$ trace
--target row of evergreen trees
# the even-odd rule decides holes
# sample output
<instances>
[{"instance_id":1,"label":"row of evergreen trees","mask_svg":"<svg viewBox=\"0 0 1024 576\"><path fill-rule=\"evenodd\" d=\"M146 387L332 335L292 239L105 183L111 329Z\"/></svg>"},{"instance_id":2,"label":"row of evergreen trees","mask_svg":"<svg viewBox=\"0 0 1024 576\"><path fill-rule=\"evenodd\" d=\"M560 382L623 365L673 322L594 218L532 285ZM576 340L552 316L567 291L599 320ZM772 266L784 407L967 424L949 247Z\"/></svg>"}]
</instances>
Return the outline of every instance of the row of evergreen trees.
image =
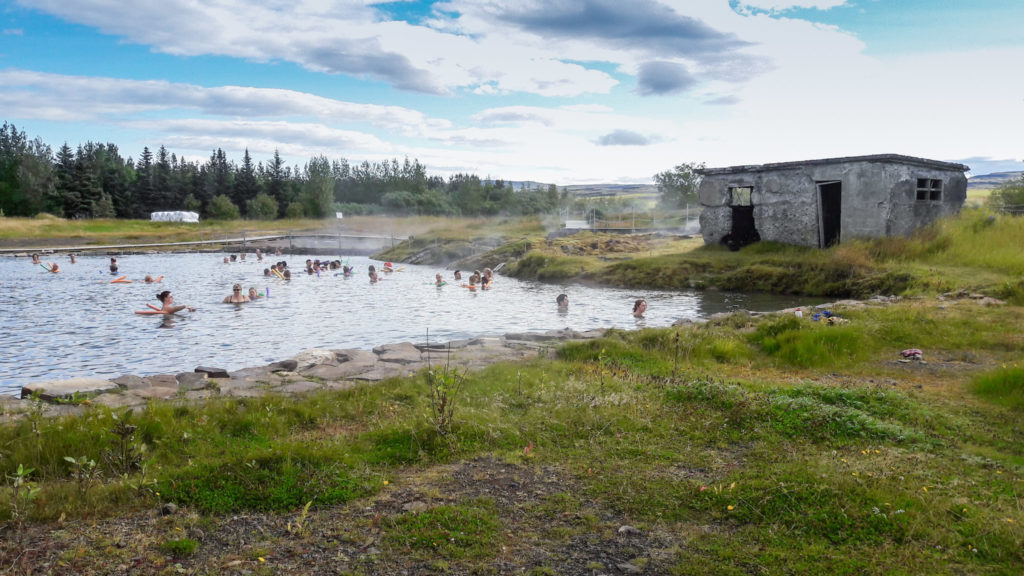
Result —
<instances>
[{"instance_id":1,"label":"row of evergreen trees","mask_svg":"<svg viewBox=\"0 0 1024 576\"><path fill-rule=\"evenodd\" d=\"M198 211L203 218L222 219L234 218L271 219L286 217L329 217L336 211L359 214L376 212L454 215L532 214L555 209L560 201L556 186L517 191L500 180L484 180L473 174L457 174L446 179L427 175L426 168L416 160L350 163L344 158L332 161L321 155L311 159L303 166L287 166L277 151L267 162L254 162L247 149L240 165L228 159L222 149L216 149L205 163L190 162L161 147L154 154L147 146L137 160L122 157L117 145L88 142L73 149L66 142L56 153L39 138L31 139L6 121L0 129L0 216L32 216L44 212L69 218L148 218L153 211L182 210Z\"/></svg>"}]
</instances>

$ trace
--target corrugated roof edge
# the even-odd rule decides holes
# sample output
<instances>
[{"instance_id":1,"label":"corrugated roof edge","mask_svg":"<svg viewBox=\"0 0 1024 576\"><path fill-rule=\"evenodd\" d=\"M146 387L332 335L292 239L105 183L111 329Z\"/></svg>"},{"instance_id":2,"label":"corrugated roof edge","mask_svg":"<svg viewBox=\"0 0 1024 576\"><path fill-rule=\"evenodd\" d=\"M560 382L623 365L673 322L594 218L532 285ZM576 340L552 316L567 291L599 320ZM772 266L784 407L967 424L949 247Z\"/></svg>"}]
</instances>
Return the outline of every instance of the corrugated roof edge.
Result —
<instances>
[{"instance_id":1,"label":"corrugated roof edge","mask_svg":"<svg viewBox=\"0 0 1024 576\"><path fill-rule=\"evenodd\" d=\"M822 165L849 162L893 162L965 172L970 170L966 165L896 154L878 154L872 155L843 157L753 165L741 165L728 167L699 169L694 171L701 175L731 174L745 172L760 172L787 169L810 165Z\"/></svg>"}]
</instances>

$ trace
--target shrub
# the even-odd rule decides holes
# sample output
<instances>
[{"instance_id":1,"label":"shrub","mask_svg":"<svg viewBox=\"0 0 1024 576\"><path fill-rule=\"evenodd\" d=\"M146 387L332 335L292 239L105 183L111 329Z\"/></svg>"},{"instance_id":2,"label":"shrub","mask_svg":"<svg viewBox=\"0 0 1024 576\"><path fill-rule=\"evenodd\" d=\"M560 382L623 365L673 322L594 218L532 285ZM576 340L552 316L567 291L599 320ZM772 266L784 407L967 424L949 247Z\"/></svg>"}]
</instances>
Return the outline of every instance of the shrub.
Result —
<instances>
[{"instance_id":1,"label":"shrub","mask_svg":"<svg viewBox=\"0 0 1024 576\"><path fill-rule=\"evenodd\" d=\"M211 200L207 206L206 216L210 219L215 220L225 220L238 219L240 215L238 207L232 202L228 196L222 194L215 197Z\"/></svg>"},{"instance_id":2,"label":"shrub","mask_svg":"<svg viewBox=\"0 0 1024 576\"><path fill-rule=\"evenodd\" d=\"M248 213L249 217L261 220L272 220L276 218L278 213L279 207L277 201L265 193L261 193L248 202Z\"/></svg>"}]
</instances>

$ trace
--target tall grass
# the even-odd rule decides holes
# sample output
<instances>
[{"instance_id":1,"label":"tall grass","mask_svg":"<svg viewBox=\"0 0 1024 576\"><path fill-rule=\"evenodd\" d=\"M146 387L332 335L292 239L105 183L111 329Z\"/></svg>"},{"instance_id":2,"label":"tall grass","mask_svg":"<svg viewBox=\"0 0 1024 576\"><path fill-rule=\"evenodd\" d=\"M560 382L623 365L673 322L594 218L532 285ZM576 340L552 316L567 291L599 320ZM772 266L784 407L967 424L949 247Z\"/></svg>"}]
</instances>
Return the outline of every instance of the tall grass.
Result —
<instances>
[{"instance_id":1,"label":"tall grass","mask_svg":"<svg viewBox=\"0 0 1024 576\"><path fill-rule=\"evenodd\" d=\"M1024 411L1024 367L1018 367L1015 363L1013 366L1001 368L975 377L971 382L970 389L973 393L990 402L1011 408L1018 411Z\"/></svg>"}]
</instances>

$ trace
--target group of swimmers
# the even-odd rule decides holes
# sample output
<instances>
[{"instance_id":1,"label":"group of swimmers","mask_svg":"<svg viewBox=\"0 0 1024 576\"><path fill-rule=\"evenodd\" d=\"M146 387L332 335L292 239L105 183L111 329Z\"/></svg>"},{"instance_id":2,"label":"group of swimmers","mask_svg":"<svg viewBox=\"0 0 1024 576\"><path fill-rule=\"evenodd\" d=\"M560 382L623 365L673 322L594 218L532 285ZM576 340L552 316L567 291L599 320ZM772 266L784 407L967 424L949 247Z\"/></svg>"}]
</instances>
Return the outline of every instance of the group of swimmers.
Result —
<instances>
[{"instance_id":1,"label":"group of swimmers","mask_svg":"<svg viewBox=\"0 0 1024 576\"><path fill-rule=\"evenodd\" d=\"M320 271L341 270L341 274L347 277L354 273L354 268L337 260L325 261L306 259L306 271L308 275L319 274ZM188 306L174 306L170 291L165 290L156 296L163 306L157 307L147 303L148 310L135 312L139 314L173 314L182 310L194 311L195 308ZM475 269L468 279L468 284L460 284L473 292L477 286L484 290L491 289L493 282L493 270L485 267L482 272ZM237 283L232 286L232 294L224 298L223 303L245 303L265 297L253 287L249 287L248 294L243 292L243 287ZM286 261L281 261L264 270L264 277L276 276L283 280L291 280L291 274ZM646 299L637 299L634 303L632 313L635 318L643 318L647 308ZM60 273L58 262L44 264L37 254L32 254L32 263L41 265L51 273ZM556 303L558 310L563 312L568 310L569 296L563 293L557 296ZM368 268L370 283L376 283L381 279L372 263ZM109 268L111 274L117 274L119 267L116 257L111 257ZM233 254L223 259L225 263L245 260L245 254L241 253L240 257ZM434 284L438 287L448 285L441 273L436 273ZM143 280L146 283L160 283L164 276L154 277L148 273ZM385 262L381 271L387 273L396 271L391 262ZM453 274L455 282L462 282L462 271L457 269ZM112 283L130 283L126 276L121 276ZM262 262L263 256L261 250L256 249L257 260ZM75 254L70 254L70 263L76 263ZM282 254L278 248L277 255Z\"/></svg>"},{"instance_id":2,"label":"group of swimmers","mask_svg":"<svg viewBox=\"0 0 1024 576\"><path fill-rule=\"evenodd\" d=\"M484 268L482 273L478 270L474 270L468 279L468 284L462 284L462 286L474 291L478 285L484 290L491 289L493 282L493 271L489 268ZM454 278L457 282L462 280L461 270L454 270Z\"/></svg>"}]
</instances>

